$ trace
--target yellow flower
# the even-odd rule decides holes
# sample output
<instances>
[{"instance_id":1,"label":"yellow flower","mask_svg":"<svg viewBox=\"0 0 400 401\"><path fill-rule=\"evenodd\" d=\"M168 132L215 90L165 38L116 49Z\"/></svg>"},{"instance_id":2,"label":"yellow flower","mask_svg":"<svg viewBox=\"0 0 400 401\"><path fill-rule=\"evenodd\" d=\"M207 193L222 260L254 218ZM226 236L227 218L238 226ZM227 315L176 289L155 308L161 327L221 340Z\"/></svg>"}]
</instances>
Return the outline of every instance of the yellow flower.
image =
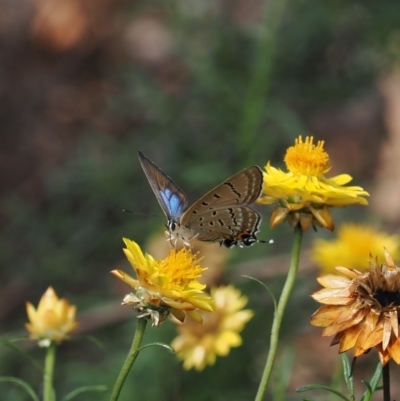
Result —
<instances>
[{"instance_id":1,"label":"yellow flower","mask_svg":"<svg viewBox=\"0 0 400 401\"><path fill-rule=\"evenodd\" d=\"M213 313L202 312L203 326L195 325L189 321L182 325L178 325L180 335L174 339L171 345L176 351L179 358L184 361L184 369L194 368L200 371L207 365L214 365L217 356L226 356L232 347L237 347L242 344L242 340L239 334L243 329L248 320L252 319L253 313L251 310L243 310L247 302L247 298L241 295L240 291L231 286L221 287L212 289L211 294L217 307L217 311Z\"/></svg>"},{"instance_id":2,"label":"yellow flower","mask_svg":"<svg viewBox=\"0 0 400 401\"><path fill-rule=\"evenodd\" d=\"M171 250L168 256L160 261L147 254L144 256L139 246L135 242L124 238L124 242L127 248L122 249L136 273L137 280L120 270L113 270L111 273L132 287L135 291L124 298L123 304L132 304L139 312L139 317L151 317L154 327L162 324L170 313L182 323L185 319L186 314L201 324L202 319L197 309L215 311L215 304L209 295L203 292L205 286L197 280L205 269L199 265L199 260L196 254L192 254L189 249Z\"/></svg>"},{"instance_id":3,"label":"yellow flower","mask_svg":"<svg viewBox=\"0 0 400 401\"><path fill-rule=\"evenodd\" d=\"M329 207L341 207L354 204L368 205L368 201L364 197L370 195L360 187L354 186L344 186L352 180L351 176L344 174L329 178L326 178L324 174L330 170L329 156L324 149L324 141L318 141L317 146L313 142L313 137L306 137L304 143L300 135L293 146L287 150L284 160L289 171L285 172L271 166L268 161L264 175L264 196L259 199L257 203L268 204L278 204L271 216L271 227L275 226L286 219L293 227L300 224L303 230L316 225L332 230L334 229Z\"/></svg>"},{"instance_id":4,"label":"yellow flower","mask_svg":"<svg viewBox=\"0 0 400 401\"><path fill-rule=\"evenodd\" d=\"M56 342L60 342L68 338L68 334L72 332L77 327L78 323L75 319L76 307L70 305L68 299L59 299L52 287L49 287L43 295L36 310L28 301L26 305L27 313L30 323L24 324L30 333L30 338L37 340L40 346L49 346L52 341Z\"/></svg>"},{"instance_id":5,"label":"yellow flower","mask_svg":"<svg viewBox=\"0 0 400 401\"><path fill-rule=\"evenodd\" d=\"M193 252L194 250L202 255L202 264L208 266L212 266L212 269L208 269L203 272L200 281L208 287L215 285L216 284L226 268L227 264L229 249L225 247L217 246L212 246L208 243L200 241L196 241L191 248ZM160 258L167 253L168 253L171 247L170 242L165 240L165 227L162 231L151 238L147 245L148 252L155 258ZM173 248L178 249L183 248L183 244L178 244Z\"/></svg>"},{"instance_id":6,"label":"yellow flower","mask_svg":"<svg viewBox=\"0 0 400 401\"><path fill-rule=\"evenodd\" d=\"M337 239L333 240L316 239L313 244L311 253L311 257L318 265L324 273L335 273L334 267L339 265L350 266L363 272L368 266L368 262L370 255L380 255L383 247L389 250L393 258L396 259L400 257L400 236L396 235L390 235L386 233L378 231L368 225L354 224L348 223L342 225L338 230ZM384 262L383 256L377 259L380 264Z\"/></svg>"},{"instance_id":7,"label":"yellow flower","mask_svg":"<svg viewBox=\"0 0 400 401\"><path fill-rule=\"evenodd\" d=\"M317 279L324 288L313 294L313 298L324 305L312 315L311 324L318 327L325 327L321 336L329 336L334 335L331 345L339 344L339 353L344 352L354 348L354 356L357 357L365 353L372 348L377 348L382 365L386 364L391 358L398 364L400 363L399 314L400 310L400 268L396 266L390 254L385 250L384 255L387 263L380 265L374 260L370 259L370 267L366 272L362 273L354 269L348 269L340 266L336 269L346 276L326 275Z\"/></svg>"}]
</instances>

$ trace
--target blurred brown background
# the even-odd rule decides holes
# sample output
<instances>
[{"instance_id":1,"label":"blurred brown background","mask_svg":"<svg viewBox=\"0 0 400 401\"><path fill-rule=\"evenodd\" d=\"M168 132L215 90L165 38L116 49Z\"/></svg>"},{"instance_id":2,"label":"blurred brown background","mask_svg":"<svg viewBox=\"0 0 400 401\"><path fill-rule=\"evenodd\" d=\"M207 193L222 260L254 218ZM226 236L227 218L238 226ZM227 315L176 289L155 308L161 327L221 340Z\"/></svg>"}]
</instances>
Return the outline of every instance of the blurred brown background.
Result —
<instances>
[{"instance_id":1,"label":"blurred brown background","mask_svg":"<svg viewBox=\"0 0 400 401\"><path fill-rule=\"evenodd\" d=\"M400 175L397 163L400 153L400 19L397 0L327 1L202 0L132 1L122 0L0 0L0 225L0 325L2 336L9 339L24 333L26 299L36 304L48 285L53 285L59 296L68 297L81 313L80 339L60 348L56 385L60 395L84 384L112 384L127 352L134 326L131 311L118 306L126 290L108 272L116 267L129 268L122 255L122 235L133 239L145 248L151 235L161 230L165 220L138 164L137 151L141 150L182 186L192 200L241 168L253 164L264 166L269 159L280 167L285 150L300 133L324 140L333 165L330 175L348 173L354 177L353 184L362 186L371 193L370 208L355 207L334 211L335 224L348 220L377 223L389 232L399 232L400 202ZM256 314L243 334L245 345L201 373L183 372L175 357L157 348L144 352L121 400L242 400L254 398L266 350L273 305L262 288L241 278L240 274L251 274L265 280L278 295L286 269L292 234L288 227L268 228L269 210L265 208L261 239L275 238L274 246L229 251L228 268L212 279L219 283L234 282L246 293ZM308 326L309 316L317 307L308 295L316 288L315 275L319 274L303 253L303 270L283 332L283 348L293 346L298 349L284 400L301 400L293 388L312 382L329 383L337 350L328 348L329 340L319 338L319 331ZM40 374L22 357L5 346L1 350L0 375L16 375L40 390ZM148 330L146 341L171 341L175 329L169 322L159 330ZM0 383L5 399L15 401L28 399L20 389ZM331 238L331 233L309 231L305 237L305 249L316 235ZM107 399L108 394L86 394L82 400ZM372 371L376 355L368 356L365 364L368 374ZM85 336L94 335L105 347L99 348ZM122 214L124 207L142 215ZM40 361L42 352L29 349Z\"/></svg>"}]
</instances>

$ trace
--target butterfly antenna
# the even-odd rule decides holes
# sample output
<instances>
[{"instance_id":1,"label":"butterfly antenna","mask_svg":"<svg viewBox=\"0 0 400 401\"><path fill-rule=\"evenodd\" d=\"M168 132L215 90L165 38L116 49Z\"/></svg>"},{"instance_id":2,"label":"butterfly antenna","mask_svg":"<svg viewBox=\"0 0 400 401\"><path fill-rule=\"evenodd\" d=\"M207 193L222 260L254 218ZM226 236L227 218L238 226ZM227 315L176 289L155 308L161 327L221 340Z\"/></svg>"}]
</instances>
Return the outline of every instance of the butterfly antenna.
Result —
<instances>
[{"instance_id":1,"label":"butterfly antenna","mask_svg":"<svg viewBox=\"0 0 400 401\"><path fill-rule=\"evenodd\" d=\"M129 213L136 215L144 216L149 217L153 217L160 218L160 216L158 215L149 214L137 212L134 212L130 210L126 209L122 209L122 212Z\"/></svg>"},{"instance_id":2,"label":"butterfly antenna","mask_svg":"<svg viewBox=\"0 0 400 401\"><path fill-rule=\"evenodd\" d=\"M256 241L262 243L266 243L273 244L274 242L274 240L272 239L268 240L269 241L265 240L258 240Z\"/></svg>"}]
</instances>

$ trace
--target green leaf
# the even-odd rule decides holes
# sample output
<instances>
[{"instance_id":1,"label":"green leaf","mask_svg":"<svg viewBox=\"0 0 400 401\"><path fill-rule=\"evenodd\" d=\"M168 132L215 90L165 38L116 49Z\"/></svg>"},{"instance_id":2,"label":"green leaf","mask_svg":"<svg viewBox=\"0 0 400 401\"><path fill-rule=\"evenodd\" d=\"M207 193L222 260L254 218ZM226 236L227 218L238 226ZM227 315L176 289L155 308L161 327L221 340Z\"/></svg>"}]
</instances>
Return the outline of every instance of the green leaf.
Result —
<instances>
[{"instance_id":1,"label":"green leaf","mask_svg":"<svg viewBox=\"0 0 400 401\"><path fill-rule=\"evenodd\" d=\"M107 349L106 348L103 342L96 338L96 337L89 335L85 335L87 336L83 336L79 337L81 338L88 341L93 343L99 348L103 350ZM77 338L78 337L75 337L75 341Z\"/></svg>"},{"instance_id":2,"label":"green leaf","mask_svg":"<svg viewBox=\"0 0 400 401\"><path fill-rule=\"evenodd\" d=\"M381 363L379 362L373 375L370 382L373 392L375 392L378 388L378 386L381 380L382 374L382 370L383 368Z\"/></svg>"},{"instance_id":3,"label":"green leaf","mask_svg":"<svg viewBox=\"0 0 400 401\"><path fill-rule=\"evenodd\" d=\"M22 380L18 378L5 376L1 376L3 377L0 377L0 382L8 382L13 383L24 389L31 397L33 401L39 401L38 397L31 386L29 384Z\"/></svg>"},{"instance_id":4,"label":"green leaf","mask_svg":"<svg viewBox=\"0 0 400 401\"><path fill-rule=\"evenodd\" d=\"M346 401L350 401L347 397L338 391L328 386L316 384L310 384L297 389L296 388L296 392L303 392L313 390L325 390L334 394L341 398L342 400Z\"/></svg>"},{"instance_id":5,"label":"green leaf","mask_svg":"<svg viewBox=\"0 0 400 401\"><path fill-rule=\"evenodd\" d=\"M352 366L348 357L344 352L340 355L342 362L344 379L348 390L349 395L354 397L354 381L352 375Z\"/></svg>"},{"instance_id":6,"label":"green leaf","mask_svg":"<svg viewBox=\"0 0 400 401\"><path fill-rule=\"evenodd\" d=\"M370 382L369 382L362 380L362 382L367 388L367 389L364 393L361 399L361 401L369 401L375 392L383 389L383 387L379 385L381 379L382 373L382 367L381 363L378 363L375 371L372 377Z\"/></svg>"},{"instance_id":7,"label":"green leaf","mask_svg":"<svg viewBox=\"0 0 400 401\"><path fill-rule=\"evenodd\" d=\"M102 392L107 390L107 386L103 385L94 385L92 386L83 386L76 389L72 391L63 398L62 401L69 401L81 394L89 392Z\"/></svg>"},{"instance_id":8,"label":"green leaf","mask_svg":"<svg viewBox=\"0 0 400 401\"><path fill-rule=\"evenodd\" d=\"M361 380L361 381L367 388L367 392L370 394L374 393L373 392L373 390L369 382L364 380Z\"/></svg>"},{"instance_id":9,"label":"green leaf","mask_svg":"<svg viewBox=\"0 0 400 401\"><path fill-rule=\"evenodd\" d=\"M41 364L31 357L32 356L19 347L13 344L13 341L17 341L26 340L26 338L21 338L10 340L8 340L0 338L0 343L1 343L20 354L30 361L30 362L43 373L44 369Z\"/></svg>"},{"instance_id":10,"label":"green leaf","mask_svg":"<svg viewBox=\"0 0 400 401\"><path fill-rule=\"evenodd\" d=\"M241 276L250 280L252 280L262 285L267 291L271 297L273 301L274 305L274 309L276 312L277 304L275 297L272 292L267 285L266 285L261 281L258 279L251 276L245 275L243 275Z\"/></svg>"}]
</instances>

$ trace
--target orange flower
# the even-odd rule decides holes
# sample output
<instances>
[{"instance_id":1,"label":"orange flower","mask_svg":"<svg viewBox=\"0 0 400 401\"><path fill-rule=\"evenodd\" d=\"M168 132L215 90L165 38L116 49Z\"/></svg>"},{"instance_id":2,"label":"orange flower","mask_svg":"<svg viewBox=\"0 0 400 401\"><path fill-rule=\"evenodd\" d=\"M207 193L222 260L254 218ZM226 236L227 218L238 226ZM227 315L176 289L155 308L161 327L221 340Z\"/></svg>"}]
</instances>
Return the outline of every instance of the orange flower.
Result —
<instances>
[{"instance_id":1,"label":"orange flower","mask_svg":"<svg viewBox=\"0 0 400 401\"><path fill-rule=\"evenodd\" d=\"M325 304L312 315L311 324L318 327L325 327L321 336L329 336L334 335L331 345L339 344L339 353L345 352L353 348L355 357L362 355L370 349L376 347L379 354L380 360L383 366L391 359L400 364L399 314L400 308L400 268L395 265L391 256L385 248L384 255L387 263L380 265L371 258L370 267L367 271L362 273L354 269L349 269L342 267L335 268L345 276L331 275L326 275L317 279L324 288L311 295L314 299L321 303Z\"/></svg>"}]
</instances>

